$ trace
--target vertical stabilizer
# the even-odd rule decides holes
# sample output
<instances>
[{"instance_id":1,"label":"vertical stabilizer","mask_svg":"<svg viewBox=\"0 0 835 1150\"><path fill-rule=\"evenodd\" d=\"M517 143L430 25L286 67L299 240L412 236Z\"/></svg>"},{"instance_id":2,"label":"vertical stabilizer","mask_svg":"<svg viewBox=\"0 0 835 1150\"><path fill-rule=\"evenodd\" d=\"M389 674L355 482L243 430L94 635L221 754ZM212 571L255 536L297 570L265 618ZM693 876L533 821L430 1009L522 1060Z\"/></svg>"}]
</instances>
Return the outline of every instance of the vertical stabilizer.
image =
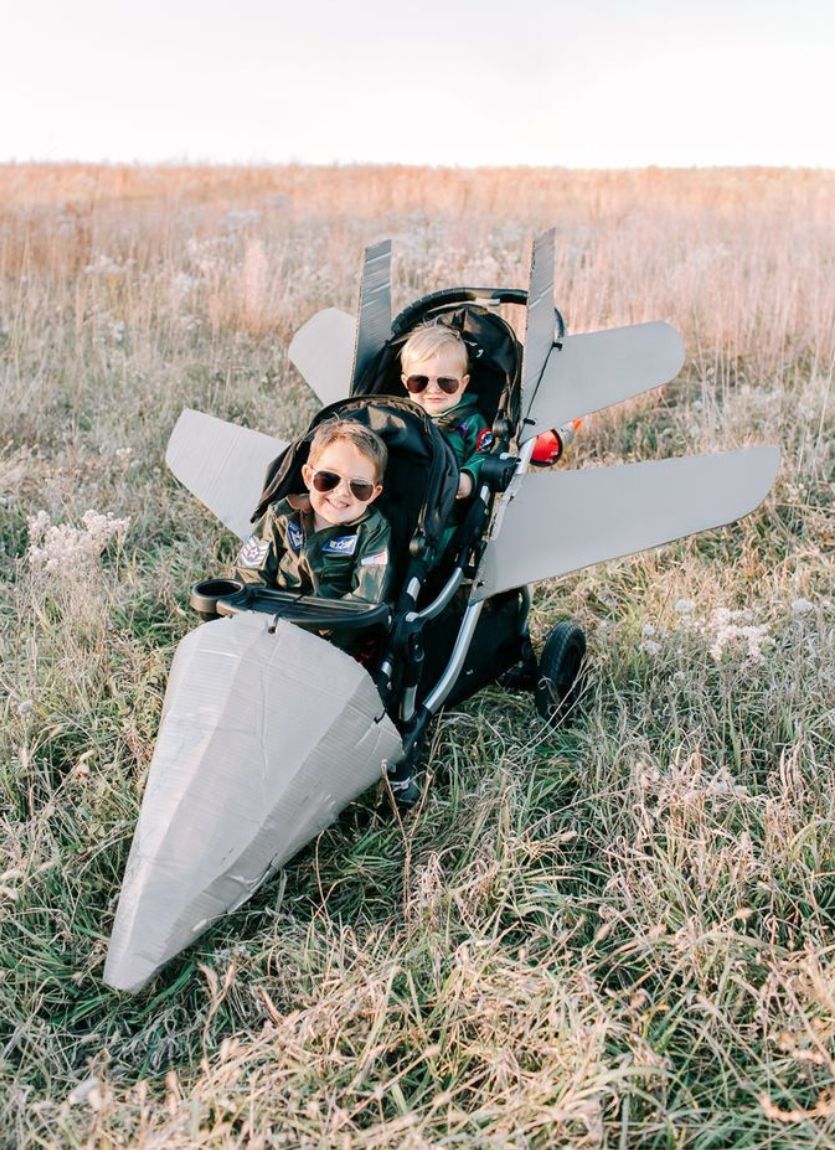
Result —
<instances>
[{"instance_id":1,"label":"vertical stabilizer","mask_svg":"<svg viewBox=\"0 0 835 1150\"><path fill-rule=\"evenodd\" d=\"M554 287L554 261L555 229L552 228L535 239L533 244L530 277L526 310L526 331L524 345L522 372L522 412L525 417L532 405L549 355L554 344L555 322Z\"/></svg>"},{"instance_id":2,"label":"vertical stabilizer","mask_svg":"<svg viewBox=\"0 0 835 1150\"><path fill-rule=\"evenodd\" d=\"M391 332L391 313L390 274L391 242L387 240L367 248L365 252L362 274L356 345L352 378L352 391L375 355L382 349Z\"/></svg>"}]
</instances>

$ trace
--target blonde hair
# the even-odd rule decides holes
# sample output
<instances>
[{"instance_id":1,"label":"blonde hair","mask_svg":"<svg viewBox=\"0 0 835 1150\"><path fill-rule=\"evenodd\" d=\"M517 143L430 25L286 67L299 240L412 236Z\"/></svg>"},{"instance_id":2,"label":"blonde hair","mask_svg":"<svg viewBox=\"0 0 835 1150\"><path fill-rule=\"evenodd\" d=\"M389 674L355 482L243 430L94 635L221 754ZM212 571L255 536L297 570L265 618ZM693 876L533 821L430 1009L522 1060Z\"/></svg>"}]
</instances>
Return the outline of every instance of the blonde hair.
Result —
<instances>
[{"instance_id":1,"label":"blonde hair","mask_svg":"<svg viewBox=\"0 0 835 1150\"><path fill-rule=\"evenodd\" d=\"M379 436L369 428L357 422L333 418L325 421L317 427L311 439L307 462L313 466L326 448L336 441L346 441L351 443L374 464L376 481L381 481L384 474L388 458L387 446Z\"/></svg>"},{"instance_id":2,"label":"blonde hair","mask_svg":"<svg viewBox=\"0 0 835 1150\"><path fill-rule=\"evenodd\" d=\"M430 322L421 325L413 331L403 346L401 353L401 363L404 374L409 374L409 366L417 361L421 361L433 356L445 348L453 349L460 361L462 377L468 371L468 355L467 348L459 332L455 329L436 322Z\"/></svg>"}]
</instances>

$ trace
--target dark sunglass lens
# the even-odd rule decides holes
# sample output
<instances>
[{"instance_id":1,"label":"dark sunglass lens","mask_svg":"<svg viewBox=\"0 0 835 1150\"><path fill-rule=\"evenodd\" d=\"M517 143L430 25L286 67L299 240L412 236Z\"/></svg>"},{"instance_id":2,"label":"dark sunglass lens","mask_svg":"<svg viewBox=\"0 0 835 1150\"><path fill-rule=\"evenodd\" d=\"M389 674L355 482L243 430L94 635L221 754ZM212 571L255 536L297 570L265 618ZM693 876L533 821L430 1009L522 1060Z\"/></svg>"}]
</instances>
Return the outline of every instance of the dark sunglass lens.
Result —
<instances>
[{"instance_id":1,"label":"dark sunglass lens","mask_svg":"<svg viewBox=\"0 0 835 1150\"><path fill-rule=\"evenodd\" d=\"M321 493L326 493L332 491L339 485L340 477L338 474L328 471L322 470L314 473L313 480L313 485L316 490Z\"/></svg>"},{"instance_id":2,"label":"dark sunglass lens","mask_svg":"<svg viewBox=\"0 0 835 1150\"><path fill-rule=\"evenodd\" d=\"M437 382L440 389L445 393L449 395L454 394L459 385L459 380L451 377L438 377Z\"/></svg>"},{"instance_id":3,"label":"dark sunglass lens","mask_svg":"<svg viewBox=\"0 0 835 1150\"><path fill-rule=\"evenodd\" d=\"M373 494L374 486L372 483L366 481L350 480L350 489L355 498L361 502L365 502L369 500Z\"/></svg>"},{"instance_id":4,"label":"dark sunglass lens","mask_svg":"<svg viewBox=\"0 0 835 1150\"><path fill-rule=\"evenodd\" d=\"M421 393L427 387L429 380L427 376L423 375L409 375L406 380L406 387L409 392L413 394Z\"/></svg>"}]
</instances>

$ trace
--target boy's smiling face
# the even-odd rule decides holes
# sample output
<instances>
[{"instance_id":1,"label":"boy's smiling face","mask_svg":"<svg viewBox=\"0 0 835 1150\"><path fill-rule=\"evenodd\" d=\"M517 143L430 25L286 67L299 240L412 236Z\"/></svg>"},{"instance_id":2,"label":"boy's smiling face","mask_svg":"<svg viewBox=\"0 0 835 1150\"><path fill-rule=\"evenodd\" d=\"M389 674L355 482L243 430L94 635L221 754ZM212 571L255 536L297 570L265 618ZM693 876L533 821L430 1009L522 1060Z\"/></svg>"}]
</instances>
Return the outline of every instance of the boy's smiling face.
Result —
<instances>
[{"instance_id":1,"label":"boy's smiling face","mask_svg":"<svg viewBox=\"0 0 835 1150\"><path fill-rule=\"evenodd\" d=\"M411 399L422 407L431 416L439 415L457 405L460 401L469 381L469 375L464 374L465 368L460 350L453 346L445 346L426 358L411 360L402 376L404 387L407 378L413 376L425 376L430 381L422 391L409 393ZM458 381L458 385L452 394L448 394L438 386L438 378L452 379Z\"/></svg>"},{"instance_id":2,"label":"boy's smiling face","mask_svg":"<svg viewBox=\"0 0 835 1150\"><path fill-rule=\"evenodd\" d=\"M376 463L349 440L339 439L327 445L320 453L313 463L306 463L302 469L303 478L309 494L310 504L313 511L316 531L329 526L351 523L358 519L383 490L376 473ZM317 491L314 481L317 472L327 472L339 477L339 482L331 491ZM369 499L359 499L351 489L350 481L368 485L373 491Z\"/></svg>"}]
</instances>

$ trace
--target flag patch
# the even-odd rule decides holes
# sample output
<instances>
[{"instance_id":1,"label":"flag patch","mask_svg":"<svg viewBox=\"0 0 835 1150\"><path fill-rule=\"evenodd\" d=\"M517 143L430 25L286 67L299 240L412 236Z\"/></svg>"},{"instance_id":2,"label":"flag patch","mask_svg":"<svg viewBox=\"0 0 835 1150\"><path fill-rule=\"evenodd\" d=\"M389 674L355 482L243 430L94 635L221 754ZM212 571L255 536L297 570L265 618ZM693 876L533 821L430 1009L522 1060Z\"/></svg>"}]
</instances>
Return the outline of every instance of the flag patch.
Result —
<instances>
[{"instance_id":1,"label":"flag patch","mask_svg":"<svg viewBox=\"0 0 835 1150\"><path fill-rule=\"evenodd\" d=\"M239 553L235 562L235 566L251 569L261 569L264 565L270 550L271 544L269 540L260 540L256 535L252 535L245 542Z\"/></svg>"},{"instance_id":2,"label":"flag patch","mask_svg":"<svg viewBox=\"0 0 835 1150\"><path fill-rule=\"evenodd\" d=\"M388 564L388 550L384 548L384 550L375 554L363 558L360 563L361 566L379 566Z\"/></svg>"}]
</instances>

